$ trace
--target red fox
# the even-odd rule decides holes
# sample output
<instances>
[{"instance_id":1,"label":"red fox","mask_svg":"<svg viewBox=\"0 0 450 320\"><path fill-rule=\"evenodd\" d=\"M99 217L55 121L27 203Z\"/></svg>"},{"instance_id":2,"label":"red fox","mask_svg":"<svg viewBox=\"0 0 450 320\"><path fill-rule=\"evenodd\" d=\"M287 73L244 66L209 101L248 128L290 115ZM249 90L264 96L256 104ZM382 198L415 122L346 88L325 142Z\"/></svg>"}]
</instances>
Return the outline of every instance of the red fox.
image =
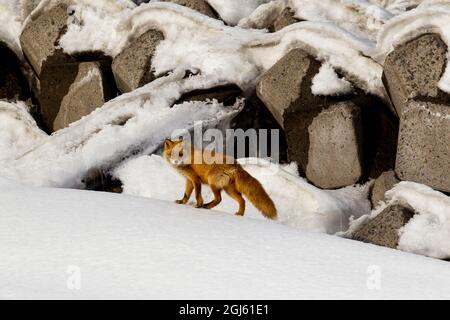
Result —
<instances>
[{"instance_id":1,"label":"red fox","mask_svg":"<svg viewBox=\"0 0 450 320\"><path fill-rule=\"evenodd\" d=\"M239 203L239 209L235 214L239 216L243 216L245 211L245 201L242 195L246 196L255 207L262 212L264 216L270 219L276 219L277 215L277 211L273 202L259 182L247 172L233 159L228 156L220 154L216 154L214 151L198 150L191 145L184 144L182 140L171 140L167 139L164 144L163 156L178 172L186 178L186 184L184 196L181 200L177 200L176 203L181 204L186 204L189 200L193 191L195 191L196 203L195 207L210 209L218 205L221 201L221 191L223 190L232 198ZM201 192L201 184L208 184L214 194L214 198L211 202L204 204ZM212 159L222 159L221 163L205 162L208 157L215 157ZM195 163L194 159L200 159L199 164ZM183 151L190 154L183 154Z\"/></svg>"}]
</instances>

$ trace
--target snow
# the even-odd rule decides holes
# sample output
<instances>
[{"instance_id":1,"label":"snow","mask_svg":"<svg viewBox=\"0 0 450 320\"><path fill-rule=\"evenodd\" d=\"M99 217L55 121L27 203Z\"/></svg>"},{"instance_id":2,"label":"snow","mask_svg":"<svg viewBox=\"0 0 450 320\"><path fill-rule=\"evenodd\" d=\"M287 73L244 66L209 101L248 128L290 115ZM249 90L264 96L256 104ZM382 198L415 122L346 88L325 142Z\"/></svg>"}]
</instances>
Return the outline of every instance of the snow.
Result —
<instances>
[{"instance_id":1,"label":"snow","mask_svg":"<svg viewBox=\"0 0 450 320\"><path fill-rule=\"evenodd\" d=\"M276 205L278 212L278 220L284 224L294 227L299 227L318 232L333 233L348 229L350 215L357 217L370 212L370 204L367 199L367 193L368 189L362 186L349 187L336 191L321 190L309 184L303 179L298 177L295 164L287 167L274 164L262 159L240 159L240 161L246 170L261 182L263 186ZM114 175L122 181L125 194L147 197L172 202L181 197L184 191L185 180L159 156L153 155L135 158L125 163L114 171ZM232 214L236 212L237 206L236 202L224 194L222 203L214 209ZM246 215L254 218L263 219L259 211L247 200ZM208 186L204 186L203 193L205 200L212 199L213 195Z\"/></svg>"},{"instance_id":2,"label":"snow","mask_svg":"<svg viewBox=\"0 0 450 320\"><path fill-rule=\"evenodd\" d=\"M40 0L38 4L33 11L30 18L33 19L35 18L44 12L49 10L56 5L61 4L59 3L64 2L70 6L77 7L86 7L95 8L99 10L99 12L105 12L111 14L117 13L127 9L131 9L137 6L130 0ZM28 0L34 2L36 0ZM27 3L27 0L22 1Z\"/></svg>"},{"instance_id":3,"label":"snow","mask_svg":"<svg viewBox=\"0 0 450 320\"><path fill-rule=\"evenodd\" d=\"M267 27L272 24L282 11L287 8L294 12L294 16L301 20L306 20L316 22L329 22L346 30L362 38L366 38L366 41L374 41L378 31L384 23L394 16L393 14L381 6L376 5L364 0L324 0L320 1L312 0L275 0L265 6L261 6L252 13L248 18L241 20L239 26L248 26Z\"/></svg>"},{"instance_id":4,"label":"snow","mask_svg":"<svg viewBox=\"0 0 450 320\"><path fill-rule=\"evenodd\" d=\"M74 190L25 187L0 179L2 202L0 209L0 298L5 299L184 299L376 299L413 299L450 298L450 269L447 262L436 260L336 237L290 228L275 222L236 217L218 212L195 209L163 201L112 194Z\"/></svg>"},{"instance_id":5,"label":"snow","mask_svg":"<svg viewBox=\"0 0 450 320\"><path fill-rule=\"evenodd\" d=\"M225 125L243 108L240 101L231 107L225 107L214 100L209 102L192 102L171 106L183 93L192 91L202 85L204 89L224 84L212 81L199 76L183 79L184 74L173 74L155 81L139 89L110 101L87 116L65 128L41 140L25 153L17 157L12 161L1 161L0 175L25 183L40 186L65 187L83 187L82 179L90 172L101 169L107 170L131 155L148 154L157 150L163 141L171 136L174 131L192 128L196 122L203 121L204 127Z\"/></svg>"},{"instance_id":6,"label":"snow","mask_svg":"<svg viewBox=\"0 0 450 320\"><path fill-rule=\"evenodd\" d=\"M68 127L49 135L40 130L30 114L26 103L0 101L0 265L0 298L180 298L184 299L377 298L449 298L450 270L445 262L411 254L419 254L437 258L450 258L450 200L448 196L418 183L402 182L386 194L387 201L371 212L368 197L369 185L358 185L336 190L320 190L298 176L296 165L277 165L262 159L239 159L244 168L260 181L279 209L279 221L267 221L248 201L246 217L233 217L237 204L224 194L222 204L213 210L195 209L191 206L174 204L184 191L184 180L157 155L163 141L181 129L190 131L199 120L206 127L225 128L243 107L242 100L229 108L215 101L175 103L184 93L234 83L248 93L254 90L257 78L293 48L301 48L323 63L313 80L311 91L317 95L349 94L355 86L385 99L386 95L381 79L383 60L395 46L426 32L438 32L449 45L450 2L440 0L415 1L399 0L246 0L207 0L227 24L182 6L155 1L138 7L128 0L68 0L73 15L68 19L68 29L59 42L66 53L85 51L102 51L114 58L131 41L151 28L162 30L165 38L158 47L151 65L160 78L132 92L119 96ZM410 205L417 213L400 231L399 252L326 234L348 235L395 202ZM19 37L23 26L61 0L42 0L24 21L24 9L37 0L0 0L0 38L22 58ZM123 182L124 195L63 189L84 187L83 179L101 170L109 171ZM265 30L287 6L292 8L297 19L306 19L272 34ZM73 291L67 284L74 269L81 272L81 289ZM450 93L450 70L448 66L439 84L442 90ZM371 272L380 271L380 287L373 288ZM213 196L206 185L203 189L205 200ZM195 75L186 78L186 69Z\"/></svg>"},{"instance_id":7,"label":"snow","mask_svg":"<svg viewBox=\"0 0 450 320\"><path fill-rule=\"evenodd\" d=\"M312 83L311 90L314 95L345 95L351 93L353 89L353 85L344 78L339 78L332 66L325 62L321 67L318 74L312 79Z\"/></svg>"},{"instance_id":8,"label":"snow","mask_svg":"<svg viewBox=\"0 0 450 320\"><path fill-rule=\"evenodd\" d=\"M373 0L369 2L374 2L379 5L383 7L387 10L395 14L399 14L411 9L415 7L420 4L424 0Z\"/></svg>"},{"instance_id":9,"label":"snow","mask_svg":"<svg viewBox=\"0 0 450 320\"><path fill-rule=\"evenodd\" d=\"M158 76L173 70L196 70L219 81L237 84L246 91L253 90L258 76L275 64L280 58L293 48L301 48L322 61L326 61L341 72L352 82L366 91L381 97L387 97L381 80L382 67L369 57L375 48L375 43L360 38L329 22L301 22L274 34L269 34L262 30L251 30L226 26L220 21L200 14L188 8L165 2L145 3L132 10L126 9L114 14L104 16L98 13L95 8L87 6L79 10L80 23L70 25L68 31L60 40L61 47L68 53L74 53L79 51L100 50L114 57L132 40L151 28L155 28L163 32L165 40L160 43L152 60L152 67Z\"/></svg>"},{"instance_id":10,"label":"snow","mask_svg":"<svg viewBox=\"0 0 450 320\"><path fill-rule=\"evenodd\" d=\"M230 11L230 16L243 16L238 27L227 27L221 21L204 16L188 8L167 2L154 2L137 6L128 1L108 0L71 0L74 16L69 19L68 31L61 38L60 45L68 54L83 51L102 51L114 58L132 40L150 28L156 28L164 33L165 39L158 47L151 65L158 75L177 69L197 70L216 79L238 84L246 92L254 89L256 79L293 48L301 48L323 62L328 63L346 77L353 85L379 97L387 98L381 79L382 64L386 55L398 44L420 34L432 31L439 32L445 42L449 42L448 25L450 6L449 1L425 0L415 9L405 12L406 8L418 5L417 1L328 0L324 1L303 0L247 1L244 6L241 1L213 0L209 3L226 17ZM295 24L271 35L264 30L243 29L239 27L267 27L285 7L293 8L296 18L309 20ZM56 0L43 0L28 19L32 19L55 4ZM446 71L438 86L443 90L450 93L450 71ZM20 24L12 25L14 32L8 32L16 43Z\"/></svg>"},{"instance_id":11,"label":"snow","mask_svg":"<svg viewBox=\"0 0 450 320\"><path fill-rule=\"evenodd\" d=\"M351 237L352 233L382 212L387 206L399 203L411 207L417 213L399 232L400 236L398 249L408 252L414 253L436 258L445 259L450 258L450 197L427 186L413 182L403 181L398 184L392 189L385 193L386 202L382 202L378 207L374 209L370 215L365 215L353 221L348 231L339 234L346 237Z\"/></svg>"},{"instance_id":12,"label":"snow","mask_svg":"<svg viewBox=\"0 0 450 320\"><path fill-rule=\"evenodd\" d=\"M15 52L18 57L22 57L22 52L19 40L19 38L21 31L21 24L20 5L18 1L10 0L0 0L0 21L1 25L0 32L0 41L5 43Z\"/></svg>"},{"instance_id":13,"label":"snow","mask_svg":"<svg viewBox=\"0 0 450 320\"><path fill-rule=\"evenodd\" d=\"M83 51L98 50L115 57L129 41L152 27L161 30L166 38L158 49L152 65L159 74L180 66L199 69L212 75L217 71L218 77L225 78L243 87L255 85L249 79L254 79L293 47L301 47L318 58L349 74L365 90L382 97L386 96L381 84L381 66L367 56L374 58L382 63L386 55L397 45L421 34L432 31L439 32L447 45L450 38L448 24L450 5L447 1L432 0L424 1L415 9L405 12L406 8L416 5L417 1L401 1L331 0L320 1L308 0L276 0L268 3L263 0L248 1L243 5L241 1L210 0L210 4L224 16L227 23L236 24L240 18L239 27L268 27L284 8L291 7L297 18L308 21L274 34L228 27L219 21L202 15L188 8L169 3L154 2L136 7L130 3L111 0L72 0L75 17L69 24L67 33L61 37L60 45L68 53ZM438 86L443 90L450 93L450 71L446 71ZM34 16L54 5L55 0L43 0L32 14ZM331 55L330 48L335 50Z\"/></svg>"},{"instance_id":14,"label":"snow","mask_svg":"<svg viewBox=\"0 0 450 320\"><path fill-rule=\"evenodd\" d=\"M0 161L6 161L11 160L16 156L22 154L31 147L36 144L47 136L44 132L37 128L36 123L29 113L28 108L24 102L9 103L5 101L0 101Z\"/></svg>"},{"instance_id":15,"label":"snow","mask_svg":"<svg viewBox=\"0 0 450 320\"><path fill-rule=\"evenodd\" d=\"M98 68L91 68L93 69L89 69L89 70L79 81L75 82L70 86L69 91L71 91L75 92L80 88L84 86L89 83L95 79L97 80L101 87L99 92L103 92L103 84L101 80L102 78L100 71Z\"/></svg>"},{"instance_id":16,"label":"snow","mask_svg":"<svg viewBox=\"0 0 450 320\"><path fill-rule=\"evenodd\" d=\"M60 39L59 44L65 51L70 53L84 51L101 51L114 56L121 52L116 50L124 43L127 37L120 26L123 20L129 13L130 9L119 6L113 11L106 3L99 6L97 1L78 4L81 0L77 0L77 4L69 7L74 12L73 17L68 25L67 31ZM105 6L110 9L105 11ZM109 41L102 41L106 39ZM106 33L108 36L105 38Z\"/></svg>"},{"instance_id":17,"label":"snow","mask_svg":"<svg viewBox=\"0 0 450 320\"><path fill-rule=\"evenodd\" d=\"M450 258L450 197L421 184L409 182L402 182L387 193L389 202L401 202L409 204L417 213L400 232L400 238L398 248L405 251L437 258L446 259Z\"/></svg>"},{"instance_id":18,"label":"snow","mask_svg":"<svg viewBox=\"0 0 450 320\"><path fill-rule=\"evenodd\" d=\"M227 24L232 25L237 25L239 21L245 17L249 16L259 5L266 3L271 1L269 0L244 0L246 1L238 0L206 0L216 11L219 15Z\"/></svg>"}]
</instances>

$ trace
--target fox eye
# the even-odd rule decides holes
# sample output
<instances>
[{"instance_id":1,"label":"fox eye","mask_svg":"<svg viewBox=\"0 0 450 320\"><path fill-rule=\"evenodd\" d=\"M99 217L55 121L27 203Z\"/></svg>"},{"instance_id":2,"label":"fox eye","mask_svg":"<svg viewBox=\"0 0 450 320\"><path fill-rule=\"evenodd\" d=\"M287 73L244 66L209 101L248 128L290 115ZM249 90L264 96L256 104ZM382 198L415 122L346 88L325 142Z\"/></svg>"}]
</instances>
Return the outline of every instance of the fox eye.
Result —
<instances>
[{"instance_id":1,"label":"fox eye","mask_svg":"<svg viewBox=\"0 0 450 320\"><path fill-rule=\"evenodd\" d=\"M181 152L183 151L179 152L179 157L183 157L183 152Z\"/></svg>"}]
</instances>

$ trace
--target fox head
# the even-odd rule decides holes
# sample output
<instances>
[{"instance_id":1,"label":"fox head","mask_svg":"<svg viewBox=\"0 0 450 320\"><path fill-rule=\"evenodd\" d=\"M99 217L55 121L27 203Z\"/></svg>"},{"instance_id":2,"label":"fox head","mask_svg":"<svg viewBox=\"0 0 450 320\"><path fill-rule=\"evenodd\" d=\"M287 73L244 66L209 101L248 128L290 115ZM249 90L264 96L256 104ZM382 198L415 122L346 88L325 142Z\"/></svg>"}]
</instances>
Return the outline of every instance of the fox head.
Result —
<instances>
[{"instance_id":1,"label":"fox head","mask_svg":"<svg viewBox=\"0 0 450 320\"><path fill-rule=\"evenodd\" d=\"M174 140L166 139L164 143L163 157L173 166L179 166L189 164L190 154L190 149L187 144L180 140Z\"/></svg>"}]
</instances>

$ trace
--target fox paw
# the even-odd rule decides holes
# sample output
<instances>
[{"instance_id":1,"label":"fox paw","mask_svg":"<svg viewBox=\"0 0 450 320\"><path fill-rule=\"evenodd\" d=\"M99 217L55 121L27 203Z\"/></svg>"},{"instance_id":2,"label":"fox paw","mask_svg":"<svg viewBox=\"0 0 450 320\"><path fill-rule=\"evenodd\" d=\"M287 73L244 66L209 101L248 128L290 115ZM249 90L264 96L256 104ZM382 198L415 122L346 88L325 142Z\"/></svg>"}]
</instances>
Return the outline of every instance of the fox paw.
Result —
<instances>
[{"instance_id":1,"label":"fox paw","mask_svg":"<svg viewBox=\"0 0 450 320\"><path fill-rule=\"evenodd\" d=\"M240 216L243 217L244 215L244 213L238 212L235 213L236 216Z\"/></svg>"},{"instance_id":2,"label":"fox paw","mask_svg":"<svg viewBox=\"0 0 450 320\"><path fill-rule=\"evenodd\" d=\"M193 206L196 208L203 208L204 207L203 203L200 204L198 203Z\"/></svg>"},{"instance_id":3,"label":"fox paw","mask_svg":"<svg viewBox=\"0 0 450 320\"><path fill-rule=\"evenodd\" d=\"M180 204L185 204L185 201L183 200L176 200L175 203Z\"/></svg>"}]
</instances>

